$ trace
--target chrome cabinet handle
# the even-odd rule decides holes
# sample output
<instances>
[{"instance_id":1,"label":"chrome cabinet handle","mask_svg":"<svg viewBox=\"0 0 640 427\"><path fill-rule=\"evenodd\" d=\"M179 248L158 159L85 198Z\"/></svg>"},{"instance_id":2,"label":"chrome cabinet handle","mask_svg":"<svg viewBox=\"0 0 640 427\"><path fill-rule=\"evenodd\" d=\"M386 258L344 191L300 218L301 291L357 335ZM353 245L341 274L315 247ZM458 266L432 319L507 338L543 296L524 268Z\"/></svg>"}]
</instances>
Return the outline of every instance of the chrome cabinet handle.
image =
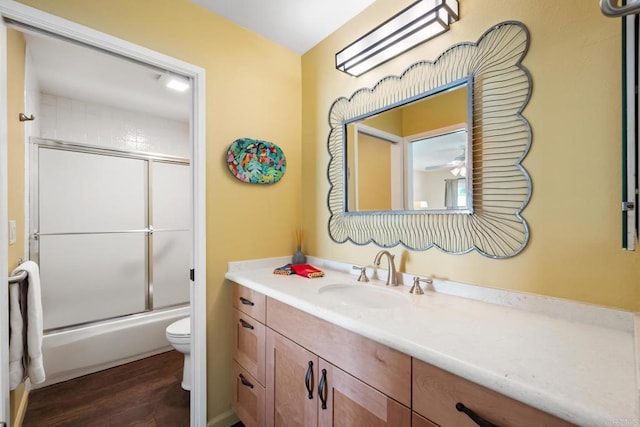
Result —
<instances>
[{"instance_id":1,"label":"chrome cabinet handle","mask_svg":"<svg viewBox=\"0 0 640 427\"><path fill-rule=\"evenodd\" d=\"M322 373L319 385L318 393L321 401L321 407L323 410L327 409L327 399L326 380L326 376L327 372L326 369L322 369Z\"/></svg>"},{"instance_id":2,"label":"chrome cabinet handle","mask_svg":"<svg viewBox=\"0 0 640 427\"><path fill-rule=\"evenodd\" d=\"M308 392L308 399L313 399L312 390L313 392L313 387L311 384L312 375L313 371L313 362L309 360L308 364L308 368L305 379L305 385Z\"/></svg>"},{"instance_id":3,"label":"chrome cabinet handle","mask_svg":"<svg viewBox=\"0 0 640 427\"><path fill-rule=\"evenodd\" d=\"M240 322L243 328L245 328L253 330L254 328L254 326L242 319L239 319Z\"/></svg>"},{"instance_id":4,"label":"chrome cabinet handle","mask_svg":"<svg viewBox=\"0 0 640 427\"><path fill-rule=\"evenodd\" d=\"M240 300L243 305L245 305L254 306L255 304L251 301L243 297L239 297Z\"/></svg>"},{"instance_id":5,"label":"chrome cabinet handle","mask_svg":"<svg viewBox=\"0 0 640 427\"><path fill-rule=\"evenodd\" d=\"M245 378L243 374L239 374L239 377L243 385L248 387L252 389L254 388L254 385Z\"/></svg>"},{"instance_id":6,"label":"chrome cabinet handle","mask_svg":"<svg viewBox=\"0 0 640 427\"><path fill-rule=\"evenodd\" d=\"M455 406L458 411L464 413L480 427L498 427L498 426L484 419L478 415L473 411L460 402L458 402Z\"/></svg>"}]
</instances>

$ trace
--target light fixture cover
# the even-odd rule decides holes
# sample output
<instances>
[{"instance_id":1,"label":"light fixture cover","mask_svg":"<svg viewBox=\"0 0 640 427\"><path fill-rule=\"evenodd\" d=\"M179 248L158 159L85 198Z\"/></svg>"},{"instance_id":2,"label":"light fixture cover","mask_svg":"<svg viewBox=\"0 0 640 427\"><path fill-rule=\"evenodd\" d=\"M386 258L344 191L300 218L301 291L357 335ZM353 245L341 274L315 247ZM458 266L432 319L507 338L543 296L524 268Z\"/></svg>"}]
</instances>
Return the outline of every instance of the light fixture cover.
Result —
<instances>
[{"instance_id":1,"label":"light fixture cover","mask_svg":"<svg viewBox=\"0 0 640 427\"><path fill-rule=\"evenodd\" d=\"M341 71L354 76L358 76L372 69L410 49L448 30L451 23L459 20L458 5L458 0L419 0L398 13L336 54L336 68Z\"/></svg>"},{"instance_id":2,"label":"light fixture cover","mask_svg":"<svg viewBox=\"0 0 640 427\"><path fill-rule=\"evenodd\" d=\"M157 78L160 84L175 91L184 92L189 89L190 85L189 79L181 76L177 76L173 74L167 73L159 74Z\"/></svg>"},{"instance_id":3,"label":"light fixture cover","mask_svg":"<svg viewBox=\"0 0 640 427\"><path fill-rule=\"evenodd\" d=\"M182 92L186 91L189 87L189 85L188 81L181 79L174 78L170 78L168 82L166 83L166 87L177 91Z\"/></svg>"}]
</instances>

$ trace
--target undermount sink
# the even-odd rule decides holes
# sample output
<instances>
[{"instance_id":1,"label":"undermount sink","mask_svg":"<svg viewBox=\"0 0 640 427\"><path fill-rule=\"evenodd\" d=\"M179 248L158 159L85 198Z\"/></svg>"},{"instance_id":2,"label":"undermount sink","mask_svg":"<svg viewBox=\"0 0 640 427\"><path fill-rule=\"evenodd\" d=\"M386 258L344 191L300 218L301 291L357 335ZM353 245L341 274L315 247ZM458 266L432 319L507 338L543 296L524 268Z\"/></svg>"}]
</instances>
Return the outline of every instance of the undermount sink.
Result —
<instances>
[{"instance_id":1,"label":"undermount sink","mask_svg":"<svg viewBox=\"0 0 640 427\"><path fill-rule=\"evenodd\" d=\"M375 285L369 284L332 284L321 287L318 291L319 295L323 298L327 298L331 302L340 304L349 307L372 308L392 308L401 306L407 303L409 299L407 295L398 290L389 289Z\"/></svg>"}]
</instances>

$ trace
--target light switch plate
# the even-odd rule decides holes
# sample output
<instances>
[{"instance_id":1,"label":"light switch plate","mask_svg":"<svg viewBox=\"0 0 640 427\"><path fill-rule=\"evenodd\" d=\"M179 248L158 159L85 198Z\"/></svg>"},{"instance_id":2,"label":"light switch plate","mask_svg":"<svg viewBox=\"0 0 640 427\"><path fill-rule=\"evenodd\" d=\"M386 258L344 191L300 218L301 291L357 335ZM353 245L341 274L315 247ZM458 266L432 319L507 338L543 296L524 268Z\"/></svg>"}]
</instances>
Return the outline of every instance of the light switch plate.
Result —
<instances>
[{"instance_id":1,"label":"light switch plate","mask_svg":"<svg viewBox=\"0 0 640 427\"><path fill-rule=\"evenodd\" d=\"M11 245L16 243L16 221L14 220L10 220L9 223L9 244Z\"/></svg>"}]
</instances>

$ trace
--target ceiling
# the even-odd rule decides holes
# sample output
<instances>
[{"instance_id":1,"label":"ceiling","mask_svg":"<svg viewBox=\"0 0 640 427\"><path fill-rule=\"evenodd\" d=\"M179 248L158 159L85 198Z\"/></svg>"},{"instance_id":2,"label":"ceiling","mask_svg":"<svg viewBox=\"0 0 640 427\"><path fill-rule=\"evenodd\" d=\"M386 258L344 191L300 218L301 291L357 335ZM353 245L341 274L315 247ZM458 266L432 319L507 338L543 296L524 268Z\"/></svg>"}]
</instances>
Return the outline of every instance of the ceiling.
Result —
<instances>
[{"instance_id":1,"label":"ceiling","mask_svg":"<svg viewBox=\"0 0 640 427\"><path fill-rule=\"evenodd\" d=\"M46 36L29 33L24 35L32 62L35 76L43 93L144 113L173 120L188 121L191 110L191 91L180 93L166 88L159 80L161 72L153 68L87 47L71 43Z\"/></svg>"},{"instance_id":2,"label":"ceiling","mask_svg":"<svg viewBox=\"0 0 640 427\"><path fill-rule=\"evenodd\" d=\"M262 36L299 54L303 54L374 2L376 0L191 0L194 2Z\"/></svg>"}]
</instances>

